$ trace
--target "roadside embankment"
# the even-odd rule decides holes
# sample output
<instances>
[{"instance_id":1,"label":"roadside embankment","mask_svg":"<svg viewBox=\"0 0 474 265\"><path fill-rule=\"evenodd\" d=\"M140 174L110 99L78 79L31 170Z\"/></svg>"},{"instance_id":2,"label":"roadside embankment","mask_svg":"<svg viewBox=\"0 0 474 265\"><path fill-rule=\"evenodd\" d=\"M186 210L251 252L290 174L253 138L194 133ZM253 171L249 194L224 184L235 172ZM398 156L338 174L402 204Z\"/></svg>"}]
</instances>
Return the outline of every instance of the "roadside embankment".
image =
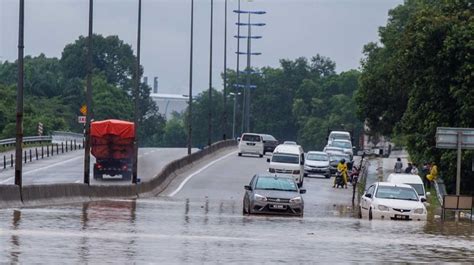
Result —
<instances>
[{"instance_id":1,"label":"roadside embankment","mask_svg":"<svg viewBox=\"0 0 474 265\"><path fill-rule=\"evenodd\" d=\"M150 195L157 194L163 190L174 178L179 170L190 167L195 163L221 151L234 147L237 144L235 140L219 141L211 146L179 159L175 160L168 164L150 180L135 184L123 185L91 185L75 183L67 184L27 185L23 186L21 190L17 185L0 185L0 208L25 207L88 201L93 200L101 200L109 198L135 198L142 195Z\"/></svg>"}]
</instances>

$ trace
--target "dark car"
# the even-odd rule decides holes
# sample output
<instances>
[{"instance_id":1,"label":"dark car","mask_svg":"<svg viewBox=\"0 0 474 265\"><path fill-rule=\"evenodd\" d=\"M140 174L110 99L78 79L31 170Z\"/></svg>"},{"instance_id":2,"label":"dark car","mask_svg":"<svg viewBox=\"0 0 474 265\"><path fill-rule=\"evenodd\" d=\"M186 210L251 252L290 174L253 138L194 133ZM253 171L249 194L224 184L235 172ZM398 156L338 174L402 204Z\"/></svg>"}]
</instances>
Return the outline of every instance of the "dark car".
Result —
<instances>
[{"instance_id":1,"label":"dark car","mask_svg":"<svg viewBox=\"0 0 474 265\"><path fill-rule=\"evenodd\" d=\"M269 174L256 174L252 179L249 185L245 185L245 194L243 200L243 214L270 213L286 214L303 216L304 208L304 202L301 194L305 193L306 189L299 189L297 184L292 176Z\"/></svg>"},{"instance_id":2,"label":"dark car","mask_svg":"<svg viewBox=\"0 0 474 265\"><path fill-rule=\"evenodd\" d=\"M350 160L350 156L347 154L329 154L330 158L330 172L333 176L335 174L337 170L337 166L340 160L345 159L346 163L348 167L348 171L352 169L352 161Z\"/></svg>"},{"instance_id":3,"label":"dark car","mask_svg":"<svg viewBox=\"0 0 474 265\"><path fill-rule=\"evenodd\" d=\"M267 152L273 152L275 148L279 143L279 142L276 138L271 135L265 134L261 134L262 138L263 138L264 148L264 154Z\"/></svg>"}]
</instances>

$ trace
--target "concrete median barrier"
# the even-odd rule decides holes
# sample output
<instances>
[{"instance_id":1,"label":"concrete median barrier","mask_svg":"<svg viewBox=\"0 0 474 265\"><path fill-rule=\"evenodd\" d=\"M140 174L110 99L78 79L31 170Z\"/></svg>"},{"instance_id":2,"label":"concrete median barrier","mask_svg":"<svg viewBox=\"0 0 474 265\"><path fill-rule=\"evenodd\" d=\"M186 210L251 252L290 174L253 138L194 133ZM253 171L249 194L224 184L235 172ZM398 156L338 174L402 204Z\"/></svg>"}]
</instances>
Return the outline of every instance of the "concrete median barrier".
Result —
<instances>
[{"instance_id":1,"label":"concrete median barrier","mask_svg":"<svg viewBox=\"0 0 474 265\"><path fill-rule=\"evenodd\" d=\"M173 161L168 164L151 180L134 185L89 185L77 183L65 184L31 185L23 186L21 193L18 186L14 185L0 185L0 208L6 208L26 206L28 207L33 206L57 204L114 198L134 198L142 194L157 194L166 188L169 184L176 176L178 171L190 167L194 163L216 152L237 145L235 140L219 141L212 145L190 155Z\"/></svg>"},{"instance_id":2,"label":"concrete median barrier","mask_svg":"<svg viewBox=\"0 0 474 265\"><path fill-rule=\"evenodd\" d=\"M89 195L88 186L84 184L78 184L75 183L71 184L59 184L37 185L29 185L23 187L22 192L23 204L26 206L33 206L49 204L59 204L71 202L86 201L90 200Z\"/></svg>"},{"instance_id":3,"label":"concrete median barrier","mask_svg":"<svg viewBox=\"0 0 474 265\"><path fill-rule=\"evenodd\" d=\"M20 190L18 186L10 185L0 185L0 208L5 208L16 207L21 206L21 199Z\"/></svg>"}]
</instances>

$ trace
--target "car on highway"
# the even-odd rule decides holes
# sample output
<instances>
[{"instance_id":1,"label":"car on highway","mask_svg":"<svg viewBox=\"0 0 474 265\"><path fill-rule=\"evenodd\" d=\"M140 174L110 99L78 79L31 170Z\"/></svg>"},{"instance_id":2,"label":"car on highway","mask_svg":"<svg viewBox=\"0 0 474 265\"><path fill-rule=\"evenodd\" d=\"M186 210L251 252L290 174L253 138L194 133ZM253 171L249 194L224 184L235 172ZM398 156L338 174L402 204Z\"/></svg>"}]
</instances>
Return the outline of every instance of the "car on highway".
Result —
<instances>
[{"instance_id":1,"label":"car on highway","mask_svg":"<svg viewBox=\"0 0 474 265\"><path fill-rule=\"evenodd\" d=\"M348 165L348 169L351 169L352 167L352 161L350 160L350 156L347 154L341 153L337 153L333 154L331 153L327 155L329 155L330 165L330 171L331 175L335 174L337 170L337 166L340 160L344 159Z\"/></svg>"},{"instance_id":2,"label":"car on highway","mask_svg":"<svg viewBox=\"0 0 474 265\"><path fill-rule=\"evenodd\" d=\"M344 149L339 147L335 147L327 145L327 146L324 147L323 152L325 152L329 154L345 154Z\"/></svg>"},{"instance_id":3,"label":"car on highway","mask_svg":"<svg viewBox=\"0 0 474 265\"><path fill-rule=\"evenodd\" d=\"M263 174L255 174L249 184L244 186L245 192L243 199L243 214L271 213L286 214L301 216L303 216L304 210L304 201L301 194L307 193L305 189L300 189L292 176L263 173Z\"/></svg>"},{"instance_id":4,"label":"car on highway","mask_svg":"<svg viewBox=\"0 0 474 265\"><path fill-rule=\"evenodd\" d=\"M331 178L330 165L330 161L329 156L327 153L318 151L310 151L306 154L304 168L305 176L313 175L314 174L323 175L327 178Z\"/></svg>"},{"instance_id":5,"label":"car on highway","mask_svg":"<svg viewBox=\"0 0 474 265\"><path fill-rule=\"evenodd\" d=\"M267 159L268 164L269 162L269 167L268 171L271 173L278 174L291 175L293 177L300 187L303 186L304 178L304 164L305 158L304 151L302 147L298 145L286 145L282 144L277 146L272 154L272 157Z\"/></svg>"},{"instance_id":6,"label":"car on highway","mask_svg":"<svg viewBox=\"0 0 474 265\"><path fill-rule=\"evenodd\" d=\"M377 219L398 220L412 220L425 221L427 217L427 211L423 203L425 200L420 198L414 188L407 184L398 184L386 182L376 182L368 188L361 198L359 209L359 218Z\"/></svg>"},{"instance_id":7,"label":"car on highway","mask_svg":"<svg viewBox=\"0 0 474 265\"><path fill-rule=\"evenodd\" d=\"M387 182L396 183L400 183L407 184L413 187L417 192L420 198L425 199L426 201L426 196L431 194L428 194L430 193L425 191L424 184L420 176L419 176L415 174L395 173L391 173L387 178Z\"/></svg>"},{"instance_id":8,"label":"car on highway","mask_svg":"<svg viewBox=\"0 0 474 265\"><path fill-rule=\"evenodd\" d=\"M353 156L353 147L351 141L347 140L335 139L327 146L342 148L344 153L349 154L352 159Z\"/></svg>"},{"instance_id":9,"label":"car on highway","mask_svg":"<svg viewBox=\"0 0 474 265\"><path fill-rule=\"evenodd\" d=\"M239 141L238 149L238 156L242 156L242 154L252 154L259 155L259 157L263 157L264 151L263 137L258 134L250 133L243 133Z\"/></svg>"},{"instance_id":10,"label":"car on highway","mask_svg":"<svg viewBox=\"0 0 474 265\"><path fill-rule=\"evenodd\" d=\"M349 132L345 131L331 131L327 138L327 144L330 145L333 140L338 140L336 139L345 140L351 141L352 140L351 135Z\"/></svg>"},{"instance_id":11,"label":"car on highway","mask_svg":"<svg viewBox=\"0 0 474 265\"><path fill-rule=\"evenodd\" d=\"M286 145L298 145L297 142L293 141L284 141L283 144Z\"/></svg>"},{"instance_id":12,"label":"car on highway","mask_svg":"<svg viewBox=\"0 0 474 265\"><path fill-rule=\"evenodd\" d=\"M265 154L267 152L273 152L276 147L277 146L279 145L279 141L273 136L268 134L260 134L262 137L263 138L264 150L263 154Z\"/></svg>"}]
</instances>

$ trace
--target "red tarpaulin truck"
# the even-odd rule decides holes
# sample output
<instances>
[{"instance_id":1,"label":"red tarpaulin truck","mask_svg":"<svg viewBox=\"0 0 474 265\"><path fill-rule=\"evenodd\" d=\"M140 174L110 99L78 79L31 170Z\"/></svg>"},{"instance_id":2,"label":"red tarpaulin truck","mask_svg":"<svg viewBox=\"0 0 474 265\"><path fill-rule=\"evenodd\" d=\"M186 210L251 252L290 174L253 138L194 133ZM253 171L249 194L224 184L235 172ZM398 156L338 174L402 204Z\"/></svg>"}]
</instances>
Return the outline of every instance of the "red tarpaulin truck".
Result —
<instances>
[{"instance_id":1,"label":"red tarpaulin truck","mask_svg":"<svg viewBox=\"0 0 474 265\"><path fill-rule=\"evenodd\" d=\"M123 180L130 180L132 173L132 162L133 156L135 135L134 132L134 123L120 120L109 119L111 120L95 121L91 123L91 153L96 158L96 162L94 165L94 179L102 179L104 174L111 176L121 175Z\"/></svg>"}]
</instances>

